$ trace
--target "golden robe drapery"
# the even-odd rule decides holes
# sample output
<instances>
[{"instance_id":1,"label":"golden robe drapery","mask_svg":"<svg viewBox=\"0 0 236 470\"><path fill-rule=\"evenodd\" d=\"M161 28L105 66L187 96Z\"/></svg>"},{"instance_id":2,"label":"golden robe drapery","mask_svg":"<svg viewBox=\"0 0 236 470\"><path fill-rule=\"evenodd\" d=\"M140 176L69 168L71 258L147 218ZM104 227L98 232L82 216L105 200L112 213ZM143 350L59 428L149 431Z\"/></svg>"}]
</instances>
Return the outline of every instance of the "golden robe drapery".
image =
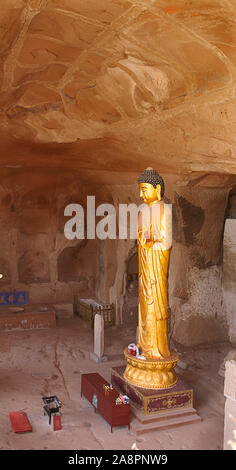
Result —
<instances>
[{"instance_id":1,"label":"golden robe drapery","mask_svg":"<svg viewBox=\"0 0 236 470\"><path fill-rule=\"evenodd\" d=\"M139 222L138 238L139 246L138 250L139 254L139 334L138 345L142 354L148 358L164 358L169 356L170 352L168 344L168 325L167 321L170 315L168 304L168 271L170 255L170 248L167 248L165 233L166 226L164 218L161 218L162 223L159 227L158 240L154 241L153 236L152 229L156 222L152 218L150 226L146 229L140 228Z\"/></svg>"}]
</instances>

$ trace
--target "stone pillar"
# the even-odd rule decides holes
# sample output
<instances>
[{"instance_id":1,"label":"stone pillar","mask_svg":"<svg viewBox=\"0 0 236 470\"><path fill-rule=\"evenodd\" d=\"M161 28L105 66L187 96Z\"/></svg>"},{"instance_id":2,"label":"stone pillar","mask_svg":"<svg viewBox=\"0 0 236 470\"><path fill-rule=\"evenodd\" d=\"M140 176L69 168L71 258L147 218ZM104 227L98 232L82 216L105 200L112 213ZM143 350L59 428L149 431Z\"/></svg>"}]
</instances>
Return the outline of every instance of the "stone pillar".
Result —
<instances>
[{"instance_id":1,"label":"stone pillar","mask_svg":"<svg viewBox=\"0 0 236 470\"><path fill-rule=\"evenodd\" d=\"M207 187L193 186L182 187L176 186L174 196L172 197L173 207L173 246L170 259L169 280L169 302L171 310L171 325L173 333L173 340L187 347L193 346L203 343L220 342L228 340L228 328L226 315L222 307L223 296L222 287L222 238L225 214L228 198L228 190L223 188L212 189Z\"/></svg>"},{"instance_id":2,"label":"stone pillar","mask_svg":"<svg viewBox=\"0 0 236 470\"><path fill-rule=\"evenodd\" d=\"M236 256L236 219L226 219L225 223L224 238L223 274L223 291L224 305L226 312L229 329L229 339L232 343L236 342L236 317L235 313L236 291L235 287L236 285L236 266L235 262Z\"/></svg>"},{"instance_id":3,"label":"stone pillar","mask_svg":"<svg viewBox=\"0 0 236 470\"><path fill-rule=\"evenodd\" d=\"M103 362L107 360L107 358L104 354L104 320L102 316L103 315L97 314L95 315L94 324L94 352L90 352L90 358L95 361L98 362Z\"/></svg>"},{"instance_id":4,"label":"stone pillar","mask_svg":"<svg viewBox=\"0 0 236 470\"><path fill-rule=\"evenodd\" d=\"M226 362L225 369L225 377L224 394L226 398L225 407L224 437L224 450L232 450L232 446L231 441L235 442L236 446L236 361L232 360Z\"/></svg>"}]
</instances>

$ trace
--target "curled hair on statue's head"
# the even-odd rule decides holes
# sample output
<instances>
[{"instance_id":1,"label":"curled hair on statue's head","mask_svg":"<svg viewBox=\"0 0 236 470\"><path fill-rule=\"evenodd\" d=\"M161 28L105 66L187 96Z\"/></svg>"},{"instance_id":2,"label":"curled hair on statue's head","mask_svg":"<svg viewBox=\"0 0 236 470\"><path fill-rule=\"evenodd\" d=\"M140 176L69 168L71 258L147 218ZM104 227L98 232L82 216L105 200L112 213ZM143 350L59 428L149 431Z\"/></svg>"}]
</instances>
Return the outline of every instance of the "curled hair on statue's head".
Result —
<instances>
[{"instance_id":1,"label":"curled hair on statue's head","mask_svg":"<svg viewBox=\"0 0 236 470\"><path fill-rule=\"evenodd\" d=\"M165 187L163 178L158 174L156 170L155 170L151 167L149 167L145 169L142 174L138 179L138 183L145 183L152 184L153 187L156 188L158 184L159 185L161 186L161 197L163 197L165 192Z\"/></svg>"}]
</instances>

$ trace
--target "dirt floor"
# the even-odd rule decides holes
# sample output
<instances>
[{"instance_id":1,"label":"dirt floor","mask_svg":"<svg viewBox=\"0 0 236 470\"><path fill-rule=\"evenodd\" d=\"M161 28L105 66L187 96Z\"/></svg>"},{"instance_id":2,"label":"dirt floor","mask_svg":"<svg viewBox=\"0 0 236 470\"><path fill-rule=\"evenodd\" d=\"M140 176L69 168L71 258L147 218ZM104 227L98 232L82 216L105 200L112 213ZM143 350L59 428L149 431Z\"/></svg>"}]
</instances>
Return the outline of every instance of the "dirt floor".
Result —
<instances>
[{"instance_id":1,"label":"dirt floor","mask_svg":"<svg viewBox=\"0 0 236 470\"><path fill-rule=\"evenodd\" d=\"M218 373L219 367L227 353L233 346L227 343L195 348L186 350L181 346L181 360L187 365L186 369L177 368L177 372L194 388L195 397L194 405L202 419L201 422L148 433L137 437L125 427L114 428L112 434L109 426L99 414L95 414L92 405L84 398L80 398L81 373L97 372L110 382L110 367L125 364L122 350L131 342L135 341L135 326L124 327L116 326L105 330L105 351L109 361L98 364L89 359L89 355L93 348L93 332L86 323L76 317L71 319L57 321L57 327L48 329L0 332L0 449L42 449L129 450L135 442L139 450L202 449L223 449L224 405L225 399L223 394L224 380ZM48 417L43 415L43 403L41 398L45 395L57 395L64 405L62 409L62 430L54 432L48 422ZM34 432L23 434L13 434L7 413L12 411L26 411Z\"/></svg>"}]
</instances>

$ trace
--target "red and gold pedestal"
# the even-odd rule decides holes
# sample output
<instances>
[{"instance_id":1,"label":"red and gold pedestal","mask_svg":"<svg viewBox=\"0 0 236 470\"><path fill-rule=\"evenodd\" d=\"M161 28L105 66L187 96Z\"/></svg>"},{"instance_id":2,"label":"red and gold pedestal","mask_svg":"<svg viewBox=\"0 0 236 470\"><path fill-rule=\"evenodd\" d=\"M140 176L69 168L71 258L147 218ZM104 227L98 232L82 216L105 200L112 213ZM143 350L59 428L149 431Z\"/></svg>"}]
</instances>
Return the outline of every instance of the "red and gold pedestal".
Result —
<instances>
[{"instance_id":1,"label":"red and gold pedestal","mask_svg":"<svg viewBox=\"0 0 236 470\"><path fill-rule=\"evenodd\" d=\"M133 416L131 423L131 430L136 434L140 434L153 431L201 421L199 416L193 406L193 388L188 385L183 378L177 377L173 375L173 381L171 386L163 388L164 381L160 380L160 374L157 379L152 379L160 386L155 388L139 386L131 382L132 378L132 372L127 381L126 377L127 367L133 364L131 364L111 368L111 382L116 389L130 398L131 404L131 412ZM138 379L142 378L138 371Z\"/></svg>"}]
</instances>

